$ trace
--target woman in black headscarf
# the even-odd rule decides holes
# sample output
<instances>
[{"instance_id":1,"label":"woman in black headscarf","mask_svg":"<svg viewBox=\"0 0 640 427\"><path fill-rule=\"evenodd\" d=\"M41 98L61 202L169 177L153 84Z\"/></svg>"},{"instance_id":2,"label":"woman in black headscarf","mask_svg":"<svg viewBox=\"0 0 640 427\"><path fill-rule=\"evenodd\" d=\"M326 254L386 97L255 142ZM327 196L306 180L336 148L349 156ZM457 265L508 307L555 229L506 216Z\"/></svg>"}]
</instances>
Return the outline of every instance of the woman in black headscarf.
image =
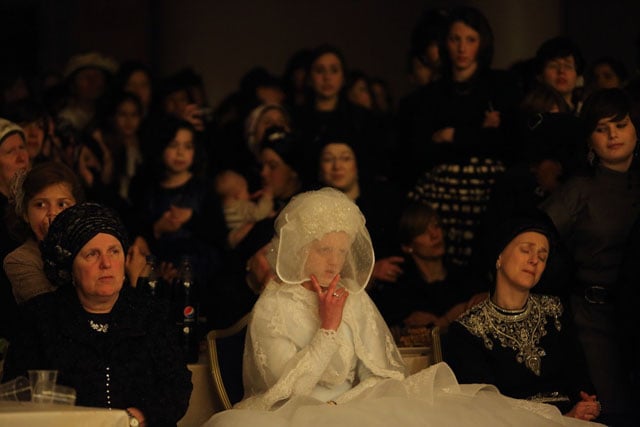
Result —
<instances>
[{"instance_id":1,"label":"woman in black headscarf","mask_svg":"<svg viewBox=\"0 0 640 427\"><path fill-rule=\"evenodd\" d=\"M445 358L461 382L494 384L507 396L555 405L567 416L591 421L599 416L600 404L596 400L572 321L558 297L530 293L545 269L554 241L553 226L546 216L537 214L525 217L516 217L504 222L495 239L495 281L490 297L472 308L450 325L448 333L444 338Z\"/></svg>"},{"instance_id":2,"label":"woman in black headscarf","mask_svg":"<svg viewBox=\"0 0 640 427\"><path fill-rule=\"evenodd\" d=\"M166 307L155 301L141 299L125 282L125 255L128 248L127 233L120 220L113 211L98 204L84 203L68 208L56 217L41 245L45 274L58 290L34 298L26 304L19 339L12 343L6 363L7 375L11 377L24 374L31 369L58 369L58 382L77 389L77 405L126 409L133 425L162 426L176 425L187 409L192 387L184 357L178 343L176 327L170 323Z\"/></svg>"}]
</instances>

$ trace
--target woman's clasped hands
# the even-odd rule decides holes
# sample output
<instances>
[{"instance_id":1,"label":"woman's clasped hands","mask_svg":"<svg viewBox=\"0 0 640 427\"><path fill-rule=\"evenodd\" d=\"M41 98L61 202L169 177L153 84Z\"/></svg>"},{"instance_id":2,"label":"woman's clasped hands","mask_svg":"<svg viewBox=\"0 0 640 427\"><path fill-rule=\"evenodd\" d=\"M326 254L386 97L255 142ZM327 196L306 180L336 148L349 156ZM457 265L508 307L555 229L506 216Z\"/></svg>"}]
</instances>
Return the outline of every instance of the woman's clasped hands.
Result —
<instances>
[{"instance_id":1,"label":"woman's clasped hands","mask_svg":"<svg viewBox=\"0 0 640 427\"><path fill-rule=\"evenodd\" d=\"M590 421L596 419L600 414L601 410L601 406L595 395L590 395L582 390L580 396L582 400L575 405L570 412L565 415L584 420Z\"/></svg>"},{"instance_id":2,"label":"woman's clasped hands","mask_svg":"<svg viewBox=\"0 0 640 427\"><path fill-rule=\"evenodd\" d=\"M321 328L328 330L337 330L341 322L344 306L350 293L345 288L336 288L341 277L338 273L326 288L322 287L318 281L315 275L311 275L311 283L314 290L318 294L319 308L319 314L321 322Z\"/></svg>"}]
</instances>

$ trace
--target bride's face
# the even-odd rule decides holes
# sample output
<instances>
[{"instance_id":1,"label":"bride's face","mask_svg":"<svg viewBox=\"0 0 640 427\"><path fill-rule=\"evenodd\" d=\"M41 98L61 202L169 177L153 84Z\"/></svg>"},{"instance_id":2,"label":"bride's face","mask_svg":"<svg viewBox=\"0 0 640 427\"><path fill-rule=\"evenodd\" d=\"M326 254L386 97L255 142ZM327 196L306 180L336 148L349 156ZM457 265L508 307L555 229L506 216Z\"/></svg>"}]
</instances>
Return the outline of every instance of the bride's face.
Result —
<instances>
[{"instance_id":1,"label":"bride's face","mask_svg":"<svg viewBox=\"0 0 640 427\"><path fill-rule=\"evenodd\" d=\"M327 286L335 276L341 272L351 245L351 240L348 234L344 232L331 232L326 234L320 239L315 240L310 244L309 251L305 265L305 275L315 275L321 285Z\"/></svg>"}]
</instances>

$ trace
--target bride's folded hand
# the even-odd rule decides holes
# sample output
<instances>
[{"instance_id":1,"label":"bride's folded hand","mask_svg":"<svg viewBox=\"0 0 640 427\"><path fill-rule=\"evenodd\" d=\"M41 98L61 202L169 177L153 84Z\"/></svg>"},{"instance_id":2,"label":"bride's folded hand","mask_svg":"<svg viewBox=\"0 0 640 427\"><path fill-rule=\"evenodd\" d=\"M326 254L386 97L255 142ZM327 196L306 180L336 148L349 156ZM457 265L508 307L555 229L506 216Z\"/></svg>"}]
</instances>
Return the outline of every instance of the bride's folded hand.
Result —
<instances>
[{"instance_id":1,"label":"bride's folded hand","mask_svg":"<svg viewBox=\"0 0 640 427\"><path fill-rule=\"evenodd\" d=\"M349 294L347 290L343 288L337 288L337 284L340 280L340 276L336 275L327 288L323 288L318 281L315 275L311 275L311 280L312 286L318 296L319 306L319 314L321 322L321 328L329 330L337 330L341 322L344 305Z\"/></svg>"}]
</instances>

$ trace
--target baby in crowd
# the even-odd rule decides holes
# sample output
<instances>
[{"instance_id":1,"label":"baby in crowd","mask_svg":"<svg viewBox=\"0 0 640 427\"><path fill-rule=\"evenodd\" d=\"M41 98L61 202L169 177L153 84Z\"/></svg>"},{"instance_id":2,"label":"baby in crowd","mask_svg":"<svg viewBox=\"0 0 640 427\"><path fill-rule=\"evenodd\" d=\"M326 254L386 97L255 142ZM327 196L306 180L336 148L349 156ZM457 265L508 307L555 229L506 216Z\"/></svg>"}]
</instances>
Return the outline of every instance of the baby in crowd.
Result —
<instances>
[{"instance_id":1,"label":"baby in crowd","mask_svg":"<svg viewBox=\"0 0 640 427\"><path fill-rule=\"evenodd\" d=\"M249 192L248 183L245 177L238 173L232 170L224 170L217 175L215 181L215 188L222 202L226 224L230 231L229 237L229 241L232 247L236 246L237 244L245 234L240 232L244 227L254 223L267 217L273 212L273 195L270 190L265 189L252 195Z\"/></svg>"}]
</instances>

